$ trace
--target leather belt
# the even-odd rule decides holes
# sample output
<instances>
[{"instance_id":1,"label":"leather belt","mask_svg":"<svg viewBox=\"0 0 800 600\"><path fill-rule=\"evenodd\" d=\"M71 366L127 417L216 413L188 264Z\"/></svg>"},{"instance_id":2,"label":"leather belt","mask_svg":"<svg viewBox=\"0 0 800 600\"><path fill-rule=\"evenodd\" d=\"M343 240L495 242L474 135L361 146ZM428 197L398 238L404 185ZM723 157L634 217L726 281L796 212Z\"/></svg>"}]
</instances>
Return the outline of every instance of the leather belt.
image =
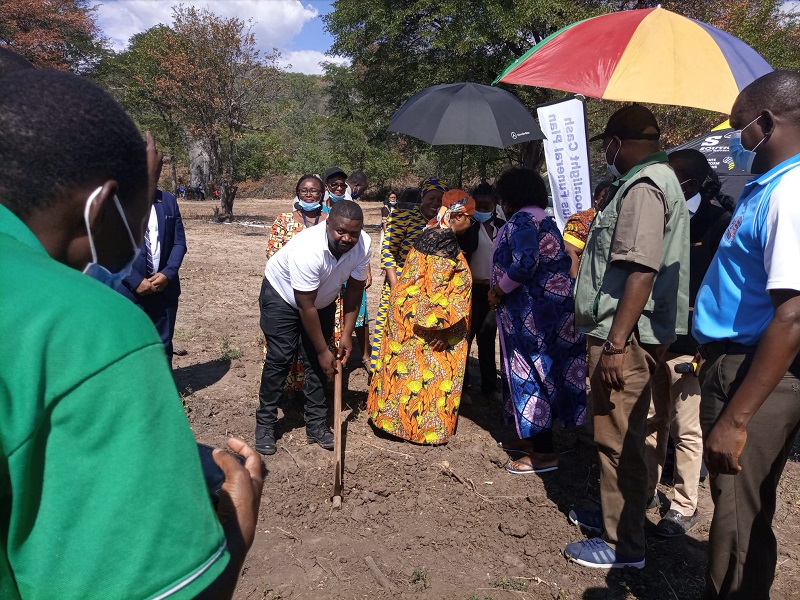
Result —
<instances>
[{"instance_id":1,"label":"leather belt","mask_svg":"<svg viewBox=\"0 0 800 600\"><path fill-rule=\"evenodd\" d=\"M746 345L733 342L726 340L722 340L701 345L697 349L702 358L707 361L711 361L715 360L720 356L724 354L751 354L755 353L757 346L753 345Z\"/></svg>"}]
</instances>

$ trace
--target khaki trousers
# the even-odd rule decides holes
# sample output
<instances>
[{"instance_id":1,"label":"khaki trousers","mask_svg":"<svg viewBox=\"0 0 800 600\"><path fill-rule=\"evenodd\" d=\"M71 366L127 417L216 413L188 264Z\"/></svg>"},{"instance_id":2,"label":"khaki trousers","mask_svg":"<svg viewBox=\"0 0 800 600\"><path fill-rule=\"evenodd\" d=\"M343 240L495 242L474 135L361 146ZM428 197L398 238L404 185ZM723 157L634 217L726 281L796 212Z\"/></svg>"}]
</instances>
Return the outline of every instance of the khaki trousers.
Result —
<instances>
[{"instance_id":1,"label":"khaki trousers","mask_svg":"<svg viewBox=\"0 0 800 600\"><path fill-rule=\"evenodd\" d=\"M709 478L714 510L709 536L709 558L704 599L769 600L777 562L777 542L772 529L779 481L793 441L800 427L800 379L787 372L773 392L752 418L747 428L747 440L739 461L742 471L735 475L720 475ZM717 357L709 357L701 372L702 387L701 418L704 436L708 436L716 420L743 380L750 366L752 355L740 354L723 354Z\"/></svg>"},{"instance_id":2,"label":"khaki trousers","mask_svg":"<svg viewBox=\"0 0 800 600\"><path fill-rule=\"evenodd\" d=\"M638 334L634 333L625 355L624 370L625 390L615 391L603 384L598 366L604 340L587 335L589 366L592 394L594 437L599 456L601 501L604 525L603 539L622 557L640 559L645 555L644 525L647 500L648 472L645 452L646 424L651 398L650 384L651 378L669 345L639 344Z\"/></svg>"},{"instance_id":3,"label":"khaki trousers","mask_svg":"<svg viewBox=\"0 0 800 600\"><path fill-rule=\"evenodd\" d=\"M692 362L693 356L667 353L664 362L659 364L651 382L652 400L647 421L648 498L655 494L657 485L660 480L667 453L668 439L672 435L675 451L674 497L669 507L690 518L697 509L698 488L703 456L702 430L700 424L700 386L698 377L691 373L678 374L674 369L675 364Z\"/></svg>"}]
</instances>

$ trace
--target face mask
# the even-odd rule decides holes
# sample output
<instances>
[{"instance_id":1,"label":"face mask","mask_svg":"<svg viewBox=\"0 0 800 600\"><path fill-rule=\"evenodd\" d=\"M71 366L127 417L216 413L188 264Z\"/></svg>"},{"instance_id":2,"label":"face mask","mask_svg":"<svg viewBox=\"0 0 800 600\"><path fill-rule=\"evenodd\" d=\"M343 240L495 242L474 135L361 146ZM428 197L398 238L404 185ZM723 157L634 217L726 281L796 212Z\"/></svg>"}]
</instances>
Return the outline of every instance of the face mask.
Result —
<instances>
[{"instance_id":1,"label":"face mask","mask_svg":"<svg viewBox=\"0 0 800 600\"><path fill-rule=\"evenodd\" d=\"M476 210L473 215L474 219L480 223L484 223L488 221L492 218L493 212L482 212Z\"/></svg>"},{"instance_id":2,"label":"face mask","mask_svg":"<svg viewBox=\"0 0 800 600\"><path fill-rule=\"evenodd\" d=\"M326 200L330 199L333 202L337 202L346 198L345 194L340 196L333 194L328 190L326 190L324 198Z\"/></svg>"},{"instance_id":3,"label":"face mask","mask_svg":"<svg viewBox=\"0 0 800 600\"><path fill-rule=\"evenodd\" d=\"M132 248L132 255L122 269L117 272L113 273L99 263L93 238L89 222L89 215L91 206L94 200L103 188L99 187L90 195L85 206L84 213L84 220L89 240L92 257L92 262L88 263L83 270L84 273L115 290L121 282L130 272L134 261L139 251L131 232L124 212L116 195L112 198L128 234Z\"/></svg>"},{"instance_id":4,"label":"face mask","mask_svg":"<svg viewBox=\"0 0 800 600\"><path fill-rule=\"evenodd\" d=\"M397 200L389 200L389 204L394 205L398 204L397 203Z\"/></svg>"},{"instance_id":5,"label":"face mask","mask_svg":"<svg viewBox=\"0 0 800 600\"><path fill-rule=\"evenodd\" d=\"M607 155L608 151L608 146L606 149L606 165L607 169L612 176L616 178L621 177L621 174L617 168L615 164L616 159L619 152L621 148L621 141L612 161L609 164Z\"/></svg>"},{"instance_id":6,"label":"face mask","mask_svg":"<svg viewBox=\"0 0 800 600\"><path fill-rule=\"evenodd\" d=\"M302 211L307 212L315 211L321 207L321 202L315 202L310 203L302 201L298 198L297 201Z\"/></svg>"},{"instance_id":7,"label":"face mask","mask_svg":"<svg viewBox=\"0 0 800 600\"><path fill-rule=\"evenodd\" d=\"M761 141L751 150L748 150L743 147L741 140L741 135L744 130L757 121L759 117L757 117L741 130L732 131L729 146L729 153L736 167L745 173L750 174L756 155L755 151L767 136L762 137Z\"/></svg>"}]
</instances>

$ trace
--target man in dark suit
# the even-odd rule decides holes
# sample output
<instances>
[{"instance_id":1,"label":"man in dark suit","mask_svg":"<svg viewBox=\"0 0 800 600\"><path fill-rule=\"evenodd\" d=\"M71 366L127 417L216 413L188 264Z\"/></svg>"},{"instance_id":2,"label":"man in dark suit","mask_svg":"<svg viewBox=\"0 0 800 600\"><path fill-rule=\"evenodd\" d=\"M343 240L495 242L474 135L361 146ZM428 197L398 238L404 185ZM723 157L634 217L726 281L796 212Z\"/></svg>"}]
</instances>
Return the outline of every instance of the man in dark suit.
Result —
<instances>
[{"instance_id":1,"label":"man in dark suit","mask_svg":"<svg viewBox=\"0 0 800 600\"><path fill-rule=\"evenodd\" d=\"M168 361L172 363L173 349L172 339L174 332L179 298L181 290L178 272L187 250L184 228L176 198L170 193L157 189L154 198L146 228L142 246L132 265L131 271L123 281L119 291L128 297L143 309L153 322L163 342Z\"/></svg>"},{"instance_id":2,"label":"man in dark suit","mask_svg":"<svg viewBox=\"0 0 800 600\"><path fill-rule=\"evenodd\" d=\"M506 222L497 215L497 202L493 187L487 183L482 183L473 190L472 195L476 202L475 221L459 238L459 243L471 270L473 279L472 294L472 318L469 342L471 347L473 339L477 338L478 358L481 377L481 390L485 396L498 399L497 388L497 371L495 355L495 343L497 331L496 311L489 306L488 297L495 239L499 230ZM465 374L465 389L468 384L468 376Z\"/></svg>"}]
</instances>

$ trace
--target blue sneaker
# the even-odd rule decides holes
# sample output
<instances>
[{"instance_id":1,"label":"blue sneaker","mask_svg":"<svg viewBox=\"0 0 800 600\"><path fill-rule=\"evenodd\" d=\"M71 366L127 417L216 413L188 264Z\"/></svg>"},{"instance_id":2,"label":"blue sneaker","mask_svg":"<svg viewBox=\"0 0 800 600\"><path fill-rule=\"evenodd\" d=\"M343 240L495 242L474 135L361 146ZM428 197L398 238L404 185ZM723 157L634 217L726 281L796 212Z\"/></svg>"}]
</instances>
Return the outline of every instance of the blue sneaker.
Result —
<instances>
[{"instance_id":1,"label":"blue sneaker","mask_svg":"<svg viewBox=\"0 0 800 600\"><path fill-rule=\"evenodd\" d=\"M568 513L568 518L571 523L589 532L599 534L603 533L604 523L601 511L593 511L578 509L573 509Z\"/></svg>"},{"instance_id":2,"label":"blue sneaker","mask_svg":"<svg viewBox=\"0 0 800 600\"><path fill-rule=\"evenodd\" d=\"M632 558L619 555L601 538L592 538L572 543L567 545L564 552L565 557L569 560L586 567L608 569L630 567L641 569L645 566L645 558Z\"/></svg>"}]
</instances>

